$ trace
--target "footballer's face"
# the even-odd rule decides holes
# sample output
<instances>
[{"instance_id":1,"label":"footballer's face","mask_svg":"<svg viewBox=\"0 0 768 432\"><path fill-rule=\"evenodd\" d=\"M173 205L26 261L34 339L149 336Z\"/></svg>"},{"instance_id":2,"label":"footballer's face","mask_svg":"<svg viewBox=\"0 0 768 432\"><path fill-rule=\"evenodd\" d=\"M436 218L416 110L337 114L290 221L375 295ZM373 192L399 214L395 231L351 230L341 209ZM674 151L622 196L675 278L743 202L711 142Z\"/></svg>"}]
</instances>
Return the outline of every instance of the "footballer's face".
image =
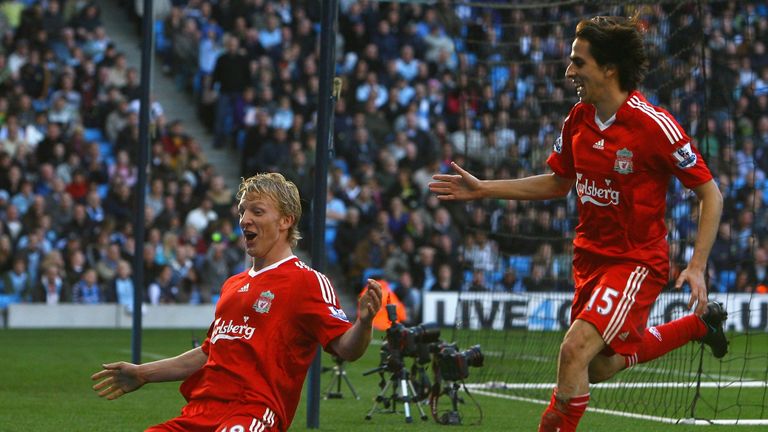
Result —
<instances>
[{"instance_id":1,"label":"footballer's face","mask_svg":"<svg viewBox=\"0 0 768 432\"><path fill-rule=\"evenodd\" d=\"M293 222L291 217L281 215L278 209L277 204L272 198L250 193L243 196L239 203L238 209L239 215L239 224L244 234L246 252L253 258L270 261L284 253L285 249L290 247L287 237L287 233Z\"/></svg>"},{"instance_id":2,"label":"footballer's face","mask_svg":"<svg viewBox=\"0 0 768 432\"><path fill-rule=\"evenodd\" d=\"M608 83L609 77L616 71L606 66L600 66L591 54L589 49L591 44L586 40L578 38L573 41L569 65L566 70L566 78L574 84L577 94L582 102L597 105L607 94Z\"/></svg>"}]
</instances>

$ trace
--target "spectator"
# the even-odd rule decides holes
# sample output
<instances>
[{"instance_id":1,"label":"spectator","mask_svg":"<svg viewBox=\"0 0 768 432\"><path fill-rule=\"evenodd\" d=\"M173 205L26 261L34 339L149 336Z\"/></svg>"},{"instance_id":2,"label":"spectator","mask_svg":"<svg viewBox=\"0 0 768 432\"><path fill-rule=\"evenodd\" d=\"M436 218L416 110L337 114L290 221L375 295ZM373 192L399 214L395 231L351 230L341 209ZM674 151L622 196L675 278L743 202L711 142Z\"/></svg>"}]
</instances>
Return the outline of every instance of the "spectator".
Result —
<instances>
[{"instance_id":1,"label":"spectator","mask_svg":"<svg viewBox=\"0 0 768 432\"><path fill-rule=\"evenodd\" d=\"M349 272L351 264L351 257L348 251L353 251L358 243L365 237L365 232L360 222L360 211L355 207L351 207L347 210L345 220L339 225L337 231L333 245L335 251L339 259L339 264L341 269L345 274Z\"/></svg>"},{"instance_id":2,"label":"spectator","mask_svg":"<svg viewBox=\"0 0 768 432\"><path fill-rule=\"evenodd\" d=\"M104 286L111 286L117 274L119 263L122 259L119 245L115 243L111 243L107 248L106 254L96 261L95 268L100 283ZM108 294L106 297L108 301L113 300Z\"/></svg>"},{"instance_id":3,"label":"spectator","mask_svg":"<svg viewBox=\"0 0 768 432\"><path fill-rule=\"evenodd\" d=\"M179 287L173 283L173 272L170 266L164 265L160 267L160 268L156 277L151 282L148 287L149 302L153 305L176 303L179 295Z\"/></svg>"},{"instance_id":4,"label":"spectator","mask_svg":"<svg viewBox=\"0 0 768 432\"><path fill-rule=\"evenodd\" d=\"M419 288L423 292L427 292L437 282L437 271L435 263L435 249L428 246L423 246L418 249L418 258L412 270L414 285Z\"/></svg>"},{"instance_id":5,"label":"spectator","mask_svg":"<svg viewBox=\"0 0 768 432\"><path fill-rule=\"evenodd\" d=\"M460 286L453 274L453 268L449 265L444 263L439 265L437 273L437 277L435 281L428 291L433 292L447 292L445 291L455 292L459 291Z\"/></svg>"},{"instance_id":6,"label":"spectator","mask_svg":"<svg viewBox=\"0 0 768 432\"><path fill-rule=\"evenodd\" d=\"M97 278L97 274L95 270L91 268L87 268L83 273L80 280L72 287L72 299L73 303L88 304L98 304L105 301L104 294Z\"/></svg>"},{"instance_id":7,"label":"spectator","mask_svg":"<svg viewBox=\"0 0 768 432\"><path fill-rule=\"evenodd\" d=\"M193 227L198 232L204 232L210 222L214 221L219 217L213 209L213 203L210 198L204 196L199 206L190 211L186 217L185 224Z\"/></svg>"},{"instance_id":8,"label":"spectator","mask_svg":"<svg viewBox=\"0 0 768 432\"><path fill-rule=\"evenodd\" d=\"M422 294L420 289L413 285L413 279L411 273L406 270L399 275L398 282L395 293L402 302L406 309L407 320L406 325L414 325L421 322L421 314Z\"/></svg>"},{"instance_id":9,"label":"spectator","mask_svg":"<svg viewBox=\"0 0 768 432\"><path fill-rule=\"evenodd\" d=\"M469 280L465 281L464 291L473 292L480 292L491 291L490 287L486 284L485 272L480 269L474 269L470 271L470 276Z\"/></svg>"},{"instance_id":10,"label":"spectator","mask_svg":"<svg viewBox=\"0 0 768 432\"><path fill-rule=\"evenodd\" d=\"M117 267L116 275L111 284L109 290L114 292L117 303L124 308L127 313L132 313L134 305L134 286L132 276L132 271L130 263L124 260L119 260Z\"/></svg>"},{"instance_id":11,"label":"spectator","mask_svg":"<svg viewBox=\"0 0 768 432\"><path fill-rule=\"evenodd\" d=\"M203 271L201 273L200 290L201 302L205 303L216 302L220 294L219 290L223 282L228 278L231 273L232 266L226 254L226 244L222 242L216 242L211 245L206 253L202 266Z\"/></svg>"},{"instance_id":12,"label":"spectator","mask_svg":"<svg viewBox=\"0 0 768 432\"><path fill-rule=\"evenodd\" d=\"M31 301L34 283L27 272L27 267L26 262L22 257L18 257L13 260L12 267L3 273L3 278L4 294L16 296L18 298L27 301Z\"/></svg>"},{"instance_id":13,"label":"spectator","mask_svg":"<svg viewBox=\"0 0 768 432\"><path fill-rule=\"evenodd\" d=\"M52 305L69 302L73 300L69 287L65 283L62 277L60 267L54 263L46 267L40 281L32 295L32 301L37 302L43 302L49 305Z\"/></svg>"},{"instance_id":14,"label":"spectator","mask_svg":"<svg viewBox=\"0 0 768 432\"><path fill-rule=\"evenodd\" d=\"M225 36L225 44L226 51L218 57L213 73L212 80L213 87L217 89L218 95L216 114L214 147L219 148L227 146L231 140L234 107L237 99L242 93L250 79L250 74L248 60L239 50L239 41L235 36Z\"/></svg>"},{"instance_id":15,"label":"spectator","mask_svg":"<svg viewBox=\"0 0 768 432\"><path fill-rule=\"evenodd\" d=\"M227 187L223 176L219 175L215 175L211 180L209 189L206 193L206 195L211 201L213 205L213 210L215 211L219 219L225 217L228 212L233 200L234 195L231 189Z\"/></svg>"},{"instance_id":16,"label":"spectator","mask_svg":"<svg viewBox=\"0 0 768 432\"><path fill-rule=\"evenodd\" d=\"M187 17L181 30L174 33L172 43L173 56L174 60L172 64L175 69L176 82L177 88L188 91L192 89L192 81L199 63L199 51L201 35L196 20Z\"/></svg>"},{"instance_id":17,"label":"spectator","mask_svg":"<svg viewBox=\"0 0 768 432\"><path fill-rule=\"evenodd\" d=\"M494 289L496 291L504 292L521 293L525 292L526 288L522 280L517 277L517 273L514 268L510 267L505 270L500 281L496 285Z\"/></svg>"}]
</instances>

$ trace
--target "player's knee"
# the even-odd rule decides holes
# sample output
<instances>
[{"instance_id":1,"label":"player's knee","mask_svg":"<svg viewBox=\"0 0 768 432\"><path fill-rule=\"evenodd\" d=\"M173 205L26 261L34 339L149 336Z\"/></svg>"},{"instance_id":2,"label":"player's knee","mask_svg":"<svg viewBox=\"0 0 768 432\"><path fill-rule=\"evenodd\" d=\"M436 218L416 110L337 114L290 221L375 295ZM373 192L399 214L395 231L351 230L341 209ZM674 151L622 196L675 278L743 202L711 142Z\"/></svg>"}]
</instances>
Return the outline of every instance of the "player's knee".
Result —
<instances>
[{"instance_id":1,"label":"player's knee","mask_svg":"<svg viewBox=\"0 0 768 432\"><path fill-rule=\"evenodd\" d=\"M585 356L584 345L580 340L573 338L566 338L561 345L560 350L560 361L562 365L563 363L570 364L582 364L586 365L590 360Z\"/></svg>"}]
</instances>

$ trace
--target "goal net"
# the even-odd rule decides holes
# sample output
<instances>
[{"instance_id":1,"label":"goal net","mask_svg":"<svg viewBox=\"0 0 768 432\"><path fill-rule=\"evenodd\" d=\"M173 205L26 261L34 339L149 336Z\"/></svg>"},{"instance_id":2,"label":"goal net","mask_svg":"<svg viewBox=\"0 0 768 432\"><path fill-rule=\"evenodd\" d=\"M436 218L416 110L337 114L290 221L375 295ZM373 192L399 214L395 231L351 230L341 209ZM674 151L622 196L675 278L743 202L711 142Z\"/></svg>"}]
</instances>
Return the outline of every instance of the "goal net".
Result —
<instances>
[{"instance_id":1,"label":"goal net","mask_svg":"<svg viewBox=\"0 0 768 432\"><path fill-rule=\"evenodd\" d=\"M435 7L446 8L461 22L455 42L459 70L454 95L457 109L446 112L445 121L452 141L452 158L480 178L513 178L548 172L546 161L566 113L576 101L574 89L564 78L575 26L581 18L597 15L630 15L639 10L651 63L642 90L651 102L668 109L696 142L725 196L723 222L708 268L710 298L723 302L729 312L727 328L731 345L727 357L717 361L702 344L691 343L659 359L622 372L608 382L592 386L589 409L674 423L768 424L768 296L765 285L766 208L761 195L768 192L763 168L768 136L768 81L768 58L764 54L766 34L765 7L756 2L687 2L549 1L502 1L438 2ZM458 293L424 293L424 320L454 327L453 337L463 349L479 343L485 355L485 366L472 369L468 381L477 392L524 400L547 402L555 382L558 347L568 326L572 290L571 237L577 218L573 193L565 199L546 202L487 201L452 204L451 214L462 228L462 290ZM696 196L675 180L670 184L667 207L671 265L670 283L651 312L649 327L687 314L688 293L673 290L674 281L691 256L698 213Z\"/></svg>"}]
</instances>

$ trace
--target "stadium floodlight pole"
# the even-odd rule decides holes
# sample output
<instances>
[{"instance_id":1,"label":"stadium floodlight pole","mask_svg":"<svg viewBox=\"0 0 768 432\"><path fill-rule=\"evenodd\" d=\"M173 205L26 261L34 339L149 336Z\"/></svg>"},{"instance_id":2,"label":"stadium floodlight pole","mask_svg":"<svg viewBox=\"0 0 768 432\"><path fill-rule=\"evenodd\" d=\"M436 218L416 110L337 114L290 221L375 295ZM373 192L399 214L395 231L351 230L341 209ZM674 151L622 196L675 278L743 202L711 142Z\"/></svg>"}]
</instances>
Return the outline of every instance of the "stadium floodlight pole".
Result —
<instances>
[{"instance_id":1,"label":"stadium floodlight pole","mask_svg":"<svg viewBox=\"0 0 768 432\"><path fill-rule=\"evenodd\" d=\"M143 256L145 225L145 213L148 153L149 141L151 68L152 60L153 32L153 0L144 0L142 18L141 81L140 94L139 125L139 148L137 165L138 169L137 181L135 186L136 208L134 223L134 238L133 275L134 295L133 302L131 346L132 350L132 363L141 364L142 305L144 281Z\"/></svg>"},{"instance_id":2,"label":"stadium floodlight pole","mask_svg":"<svg viewBox=\"0 0 768 432\"><path fill-rule=\"evenodd\" d=\"M325 242L327 186L327 178L329 155L333 150L332 137L332 120L334 101L334 96L331 90L333 85L335 58L335 40L338 6L338 0L321 0L321 27L319 39L320 46L319 87L319 100L316 126L317 148L316 152L312 210L312 216L311 255L312 267L318 271L323 272L325 267ZM313 429L319 428L320 379L321 371L321 350L319 346L308 375L307 392L307 427Z\"/></svg>"}]
</instances>

